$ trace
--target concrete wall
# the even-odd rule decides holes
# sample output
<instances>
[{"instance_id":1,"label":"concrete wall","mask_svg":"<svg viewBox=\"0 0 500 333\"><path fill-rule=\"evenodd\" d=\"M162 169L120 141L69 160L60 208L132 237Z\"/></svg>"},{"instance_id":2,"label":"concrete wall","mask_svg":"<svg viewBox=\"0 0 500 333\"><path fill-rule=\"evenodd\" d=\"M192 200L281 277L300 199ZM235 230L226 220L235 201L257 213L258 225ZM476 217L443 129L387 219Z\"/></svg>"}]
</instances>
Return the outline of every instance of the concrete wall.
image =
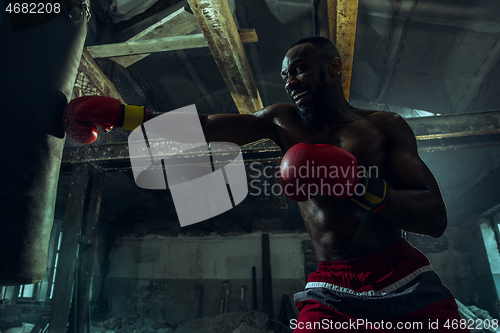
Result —
<instances>
[{"instance_id":1,"label":"concrete wall","mask_svg":"<svg viewBox=\"0 0 500 333\"><path fill-rule=\"evenodd\" d=\"M150 235L142 237L122 236L115 241L110 259L110 269L105 281L104 296L110 303L110 317L125 317L138 313L155 322L165 321L174 324L204 316L218 315L223 281L230 281L230 311L240 311L240 287L246 286L246 304L249 310L252 306L252 266L256 266L258 283L258 310L262 311L262 270L261 233L238 236L218 236L196 237L189 236L169 237ZM463 247L464 236L461 227L450 227L441 238L437 239L425 236L408 235L409 241L428 256L434 269L440 276L443 282L461 302L468 304L479 304L476 286L471 270L467 249ZM316 270L315 254L308 254L311 250L309 236L304 233L298 234L270 234L270 243L273 287L273 301L275 318L280 314L283 294L288 294L292 297L294 293L303 290L307 272Z\"/></svg>"},{"instance_id":2,"label":"concrete wall","mask_svg":"<svg viewBox=\"0 0 500 333\"><path fill-rule=\"evenodd\" d=\"M258 283L258 310L262 311L262 266L261 233L238 236L176 237L167 237L152 235L142 237L126 236L118 238L114 244L110 260L110 269L105 281L104 296L110 301L111 317L126 317L136 313L156 322L164 321L174 324L204 316L211 316L219 313L222 285L223 281L230 281L230 294L229 311L240 311L240 292L242 286L246 286L246 304L248 309L252 309L252 266L256 267ZM304 260L302 241L308 239L308 234L270 234L270 240L272 287L275 318L279 315L282 304L282 294L289 294L292 298L294 293L303 290L305 281Z\"/></svg>"}]
</instances>

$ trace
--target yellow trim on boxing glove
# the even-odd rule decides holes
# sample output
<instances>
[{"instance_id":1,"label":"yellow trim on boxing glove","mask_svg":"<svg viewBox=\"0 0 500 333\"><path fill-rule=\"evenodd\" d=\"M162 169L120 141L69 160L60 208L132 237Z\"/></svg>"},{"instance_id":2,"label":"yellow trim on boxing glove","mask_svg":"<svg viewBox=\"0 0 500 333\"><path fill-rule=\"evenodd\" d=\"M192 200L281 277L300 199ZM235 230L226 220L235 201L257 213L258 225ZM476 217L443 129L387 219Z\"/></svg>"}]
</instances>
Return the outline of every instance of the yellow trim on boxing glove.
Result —
<instances>
[{"instance_id":1,"label":"yellow trim on boxing glove","mask_svg":"<svg viewBox=\"0 0 500 333\"><path fill-rule=\"evenodd\" d=\"M382 178L373 178L365 177L360 180L360 184L364 185L364 193L359 196L355 196L350 199L363 209L372 212L378 212L383 209L388 200L389 192L389 188L387 182ZM373 190L376 194L372 193Z\"/></svg>"},{"instance_id":2,"label":"yellow trim on boxing glove","mask_svg":"<svg viewBox=\"0 0 500 333\"><path fill-rule=\"evenodd\" d=\"M352 198L351 200L358 205L363 209L369 211L371 210L371 208L363 204L355 199Z\"/></svg>"},{"instance_id":3,"label":"yellow trim on boxing glove","mask_svg":"<svg viewBox=\"0 0 500 333\"><path fill-rule=\"evenodd\" d=\"M387 183L382 179L384 186L383 192L381 197L380 197L368 192L369 191L365 191L364 196L365 199L371 204L375 205L379 205L383 201L386 199L387 193ZM368 184L370 181L370 179L368 177L366 184L366 188L368 188Z\"/></svg>"},{"instance_id":4,"label":"yellow trim on boxing glove","mask_svg":"<svg viewBox=\"0 0 500 333\"><path fill-rule=\"evenodd\" d=\"M124 118L122 128L133 131L134 129L143 124L144 120L144 116L145 110L143 106L127 105L126 103L124 106Z\"/></svg>"}]
</instances>

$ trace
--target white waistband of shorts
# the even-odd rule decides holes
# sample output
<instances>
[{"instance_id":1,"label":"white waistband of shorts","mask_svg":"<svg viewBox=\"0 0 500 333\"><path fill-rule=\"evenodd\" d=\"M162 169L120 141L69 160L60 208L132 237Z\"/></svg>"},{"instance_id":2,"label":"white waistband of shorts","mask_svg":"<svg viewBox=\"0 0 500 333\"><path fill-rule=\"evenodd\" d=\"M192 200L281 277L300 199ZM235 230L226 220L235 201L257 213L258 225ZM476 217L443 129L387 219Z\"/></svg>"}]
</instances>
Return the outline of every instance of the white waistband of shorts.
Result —
<instances>
[{"instance_id":1,"label":"white waistband of shorts","mask_svg":"<svg viewBox=\"0 0 500 333\"><path fill-rule=\"evenodd\" d=\"M377 291L373 290L361 292L356 292L355 290L325 282L308 282L305 287L305 289L320 288L325 288L340 292L347 293L354 295L365 296L383 296L388 294L409 283L416 278L422 273L430 271L433 271L431 265L426 265L416 270L405 277L386 287L382 289Z\"/></svg>"}]
</instances>

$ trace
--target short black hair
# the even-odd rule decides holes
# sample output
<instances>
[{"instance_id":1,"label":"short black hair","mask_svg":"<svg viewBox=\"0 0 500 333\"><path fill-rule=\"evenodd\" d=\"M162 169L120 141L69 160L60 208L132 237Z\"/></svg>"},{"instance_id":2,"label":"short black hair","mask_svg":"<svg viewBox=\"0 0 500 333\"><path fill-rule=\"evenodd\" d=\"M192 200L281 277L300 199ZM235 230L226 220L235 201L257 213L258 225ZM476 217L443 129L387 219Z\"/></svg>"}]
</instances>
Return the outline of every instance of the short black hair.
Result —
<instances>
[{"instance_id":1,"label":"short black hair","mask_svg":"<svg viewBox=\"0 0 500 333\"><path fill-rule=\"evenodd\" d=\"M333 42L329 39L324 37L316 36L313 36L304 38L298 40L290 45L289 49L301 44L310 43L316 46L322 56L327 60L331 60L337 57L341 58L339 53L336 47Z\"/></svg>"}]
</instances>

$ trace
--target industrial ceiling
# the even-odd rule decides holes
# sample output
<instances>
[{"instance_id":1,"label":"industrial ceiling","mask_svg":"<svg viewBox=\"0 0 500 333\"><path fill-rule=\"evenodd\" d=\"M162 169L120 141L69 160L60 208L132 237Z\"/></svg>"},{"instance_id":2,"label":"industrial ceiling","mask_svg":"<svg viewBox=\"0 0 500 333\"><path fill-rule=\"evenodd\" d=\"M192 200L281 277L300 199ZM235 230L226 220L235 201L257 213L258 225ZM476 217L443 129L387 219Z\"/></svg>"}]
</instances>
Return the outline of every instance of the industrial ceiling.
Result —
<instances>
[{"instance_id":1,"label":"industrial ceiling","mask_svg":"<svg viewBox=\"0 0 500 333\"><path fill-rule=\"evenodd\" d=\"M499 113L462 115L500 108L500 2L491 0L360 0L354 14L338 12L336 17L356 18L355 31L336 40L354 44L349 96L350 103L355 107L397 112L408 119L417 136L422 153L434 151L451 150L445 159L428 155L438 173L442 173L446 195L455 200L494 169L500 162L498 146L500 127ZM86 48L117 90L117 94L128 104L144 105L155 111L169 111L195 103L199 113L250 113L258 109L257 99L264 105L291 101L285 92L280 74L281 61L291 43L305 36L332 34L330 7L338 1L308 0L283 1L271 0L233 0L228 2L230 10L225 19L233 18L242 41L246 32L247 42L243 44L243 51L229 48L214 58L213 44L225 45L214 37L215 33L199 28L200 19L185 1L161 1L97 0L92 2L93 15L86 44ZM104 193L103 201L118 216L145 202L166 199L157 193L145 192L135 187L130 171L108 174L108 191ZM66 168L82 160L70 149L85 150L88 156L110 156L125 146L112 150L107 145L111 142L127 141L127 133L117 130L111 135L101 135L93 146L83 148L68 140L65 161ZM133 44L174 50L153 53L134 59L117 56L110 59L97 53L110 48L109 44L146 40L168 38L149 45L139 43ZM444 164L461 157L463 149L469 149L465 154L468 158L459 162L472 183L457 185L458 179L451 180ZM234 98L235 94L228 81L235 80L236 87L249 78L243 85L254 86L258 94ZM233 55L244 64L236 69L219 69L217 62ZM269 207L287 210L287 199L269 202ZM435 116L424 124L413 118L423 116ZM67 186L67 175L61 178L62 194ZM196 39L202 32L210 47ZM175 43L168 37L191 36ZM93 164L102 166L107 162L102 157ZM339 1L337 5L352 4L357 1ZM180 15L180 21L170 21L176 15ZM207 1L191 0L190 5ZM228 38L227 45L238 44ZM196 47L182 48L188 44ZM262 161L269 157L260 155ZM481 173L472 175L474 169ZM252 208L242 209L251 213ZM212 42L206 35L212 34Z\"/></svg>"}]
</instances>

